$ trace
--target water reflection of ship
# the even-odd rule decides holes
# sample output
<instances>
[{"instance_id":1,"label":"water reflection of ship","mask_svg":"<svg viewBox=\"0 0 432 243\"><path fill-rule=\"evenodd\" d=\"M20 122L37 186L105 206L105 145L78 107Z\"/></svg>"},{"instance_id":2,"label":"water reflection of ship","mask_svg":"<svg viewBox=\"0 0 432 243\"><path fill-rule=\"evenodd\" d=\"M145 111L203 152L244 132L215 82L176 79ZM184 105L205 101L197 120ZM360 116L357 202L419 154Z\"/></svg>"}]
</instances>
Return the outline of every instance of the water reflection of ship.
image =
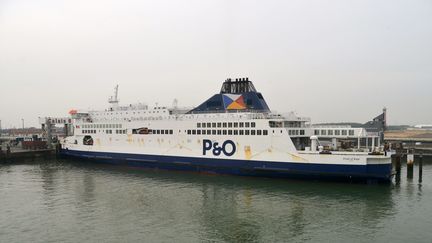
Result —
<instances>
[{"instance_id":1,"label":"water reflection of ship","mask_svg":"<svg viewBox=\"0 0 432 243\"><path fill-rule=\"evenodd\" d=\"M270 239L262 239L263 235L276 235L281 236L285 239L301 240L307 230L324 221L337 222L350 222L350 224L368 228L373 230L383 218L393 214L394 212L390 188L381 187L364 193L357 190L364 190L369 188L357 188L351 192L354 187L338 189L338 185L329 184L330 189L322 185L294 182L294 184L267 185L242 186L229 183L227 188L228 183L215 183L203 185L202 224L210 240L216 238L223 241L234 242L253 241L266 241Z\"/></svg>"},{"instance_id":2,"label":"water reflection of ship","mask_svg":"<svg viewBox=\"0 0 432 243\"><path fill-rule=\"evenodd\" d=\"M191 195L200 207L196 209L201 225L201 239L221 241L260 241L269 240L263 236L274 235L282 236L286 239L301 240L308 230L322 224L323 221L334 222L347 222L354 227L366 228L372 231L377 230L379 222L395 213L393 198L393 189L391 185L350 185L334 183L323 183L283 180L266 180L251 178L243 178L228 176L203 176L164 171L160 172L122 169L118 167L85 165L87 170L94 170L98 173L109 173L111 178L120 177L141 181L154 185L163 184L165 192L169 195L176 195L176 188L187 188L187 191L201 191L202 196ZM140 185L131 184L129 190L133 190L136 203L127 206L134 207L138 210L150 206L140 202L139 197L144 203L148 196Z\"/></svg>"}]
</instances>

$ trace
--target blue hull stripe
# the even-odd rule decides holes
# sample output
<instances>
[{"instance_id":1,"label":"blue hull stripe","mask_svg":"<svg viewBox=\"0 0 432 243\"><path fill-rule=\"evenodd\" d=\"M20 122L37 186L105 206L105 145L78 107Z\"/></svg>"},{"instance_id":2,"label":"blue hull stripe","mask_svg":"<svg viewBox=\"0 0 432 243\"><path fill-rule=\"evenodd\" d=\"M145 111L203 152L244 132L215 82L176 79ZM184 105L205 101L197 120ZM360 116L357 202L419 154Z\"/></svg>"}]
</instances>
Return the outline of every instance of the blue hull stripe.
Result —
<instances>
[{"instance_id":1,"label":"blue hull stripe","mask_svg":"<svg viewBox=\"0 0 432 243\"><path fill-rule=\"evenodd\" d=\"M93 152L69 150L62 150L61 154L68 157L74 157L94 160L100 162L138 167L155 168L159 169L191 171L222 174L228 174L250 176L257 176L287 178L314 179L347 180L367 180L390 181L392 174L392 168L391 164L368 165L345 165L323 164L312 164L289 162L280 162L260 161L238 160L186 157L154 155L133 154L98 152Z\"/></svg>"}]
</instances>

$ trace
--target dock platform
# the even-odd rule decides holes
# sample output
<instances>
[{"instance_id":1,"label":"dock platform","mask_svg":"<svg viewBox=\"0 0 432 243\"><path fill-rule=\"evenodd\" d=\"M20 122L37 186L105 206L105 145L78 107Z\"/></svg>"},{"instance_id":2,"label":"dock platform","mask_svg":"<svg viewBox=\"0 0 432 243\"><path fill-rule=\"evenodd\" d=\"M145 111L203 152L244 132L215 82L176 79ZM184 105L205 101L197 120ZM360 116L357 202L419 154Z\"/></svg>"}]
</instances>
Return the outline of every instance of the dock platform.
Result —
<instances>
[{"instance_id":1,"label":"dock platform","mask_svg":"<svg viewBox=\"0 0 432 243\"><path fill-rule=\"evenodd\" d=\"M16 149L12 149L9 151L3 151L5 150L0 151L0 163L7 163L34 160L38 158L52 158L56 156L56 152L55 149L47 149L31 150L27 150L15 148Z\"/></svg>"}]
</instances>

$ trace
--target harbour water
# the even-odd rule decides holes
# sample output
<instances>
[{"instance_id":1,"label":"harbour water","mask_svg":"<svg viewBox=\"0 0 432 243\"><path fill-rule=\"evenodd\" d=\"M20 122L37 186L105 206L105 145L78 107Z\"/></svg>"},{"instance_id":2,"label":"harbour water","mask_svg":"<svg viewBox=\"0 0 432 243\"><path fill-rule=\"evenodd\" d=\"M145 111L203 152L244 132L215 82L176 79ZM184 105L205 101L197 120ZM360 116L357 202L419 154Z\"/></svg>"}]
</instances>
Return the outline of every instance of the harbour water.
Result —
<instances>
[{"instance_id":1,"label":"harbour water","mask_svg":"<svg viewBox=\"0 0 432 243\"><path fill-rule=\"evenodd\" d=\"M81 162L69 161L44 161L19 164L0 165L0 242L287 242L432 242L432 161L424 161L422 182L419 182L418 169L416 166L413 179L407 178L406 167L402 167L401 178L388 185L374 185L352 184L209 175L160 171L150 171Z\"/></svg>"}]
</instances>

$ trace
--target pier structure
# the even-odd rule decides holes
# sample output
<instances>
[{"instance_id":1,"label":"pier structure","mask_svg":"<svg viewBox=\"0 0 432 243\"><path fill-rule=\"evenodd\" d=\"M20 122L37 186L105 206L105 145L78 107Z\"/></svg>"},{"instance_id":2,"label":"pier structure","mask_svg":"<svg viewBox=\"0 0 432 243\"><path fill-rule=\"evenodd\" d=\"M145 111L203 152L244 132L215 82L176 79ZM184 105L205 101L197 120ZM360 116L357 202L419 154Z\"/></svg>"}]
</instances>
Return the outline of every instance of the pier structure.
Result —
<instances>
[{"instance_id":1,"label":"pier structure","mask_svg":"<svg viewBox=\"0 0 432 243\"><path fill-rule=\"evenodd\" d=\"M359 127L352 127L348 125L302 125L297 124L287 128L290 136L297 149L303 149L311 146L310 137L317 137L317 142L327 150L347 150L369 152L373 152L379 150L382 144L383 145L380 134L375 132L368 132L365 128Z\"/></svg>"},{"instance_id":2,"label":"pier structure","mask_svg":"<svg viewBox=\"0 0 432 243\"><path fill-rule=\"evenodd\" d=\"M432 157L432 131L424 129L408 129L410 130L394 131L386 131L385 135L385 139L384 139L387 144L391 144L391 148L395 150L399 153L403 155L409 154L408 150L409 151L414 151L413 153L418 156L421 153L423 156Z\"/></svg>"},{"instance_id":3,"label":"pier structure","mask_svg":"<svg viewBox=\"0 0 432 243\"><path fill-rule=\"evenodd\" d=\"M43 136L46 138L48 144L48 148L52 149L53 147L53 138L57 138L55 139L58 140L58 138L65 137L73 133L72 118L66 117L39 117L39 124L41 125L42 129L44 132Z\"/></svg>"},{"instance_id":4,"label":"pier structure","mask_svg":"<svg viewBox=\"0 0 432 243\"><path fill-rule=\"evenodd\" d=\"M320 139L321 143L326 144L334 150L343 149L351 149L359 151L372 152L377 150L381 147L381 143L380 134L373 132L368 132L365 128L357 127L346 126L328 125L321 125L317 126L313 126L312 128L314 135Z\"/></svg>"},{"instance_id":5,"label":"pier structure","mask_svg":"<svg viewBox=\"0 0 432 243\"><path fill-rule=\"evenodd\" d=\"M308 147L311 145L310 138L313 136L324 150L339 150L363 152L374 152L383 151L384 139L384 134L387 128L387 109L383 107L383 112L371 120L365 123L335 123L311 124L310 118L305 118L297 117L293 114L290 114L290 118L293 122L287 129L292 140L298 149L303 149Z\"/></svg>"}]
</instances>

